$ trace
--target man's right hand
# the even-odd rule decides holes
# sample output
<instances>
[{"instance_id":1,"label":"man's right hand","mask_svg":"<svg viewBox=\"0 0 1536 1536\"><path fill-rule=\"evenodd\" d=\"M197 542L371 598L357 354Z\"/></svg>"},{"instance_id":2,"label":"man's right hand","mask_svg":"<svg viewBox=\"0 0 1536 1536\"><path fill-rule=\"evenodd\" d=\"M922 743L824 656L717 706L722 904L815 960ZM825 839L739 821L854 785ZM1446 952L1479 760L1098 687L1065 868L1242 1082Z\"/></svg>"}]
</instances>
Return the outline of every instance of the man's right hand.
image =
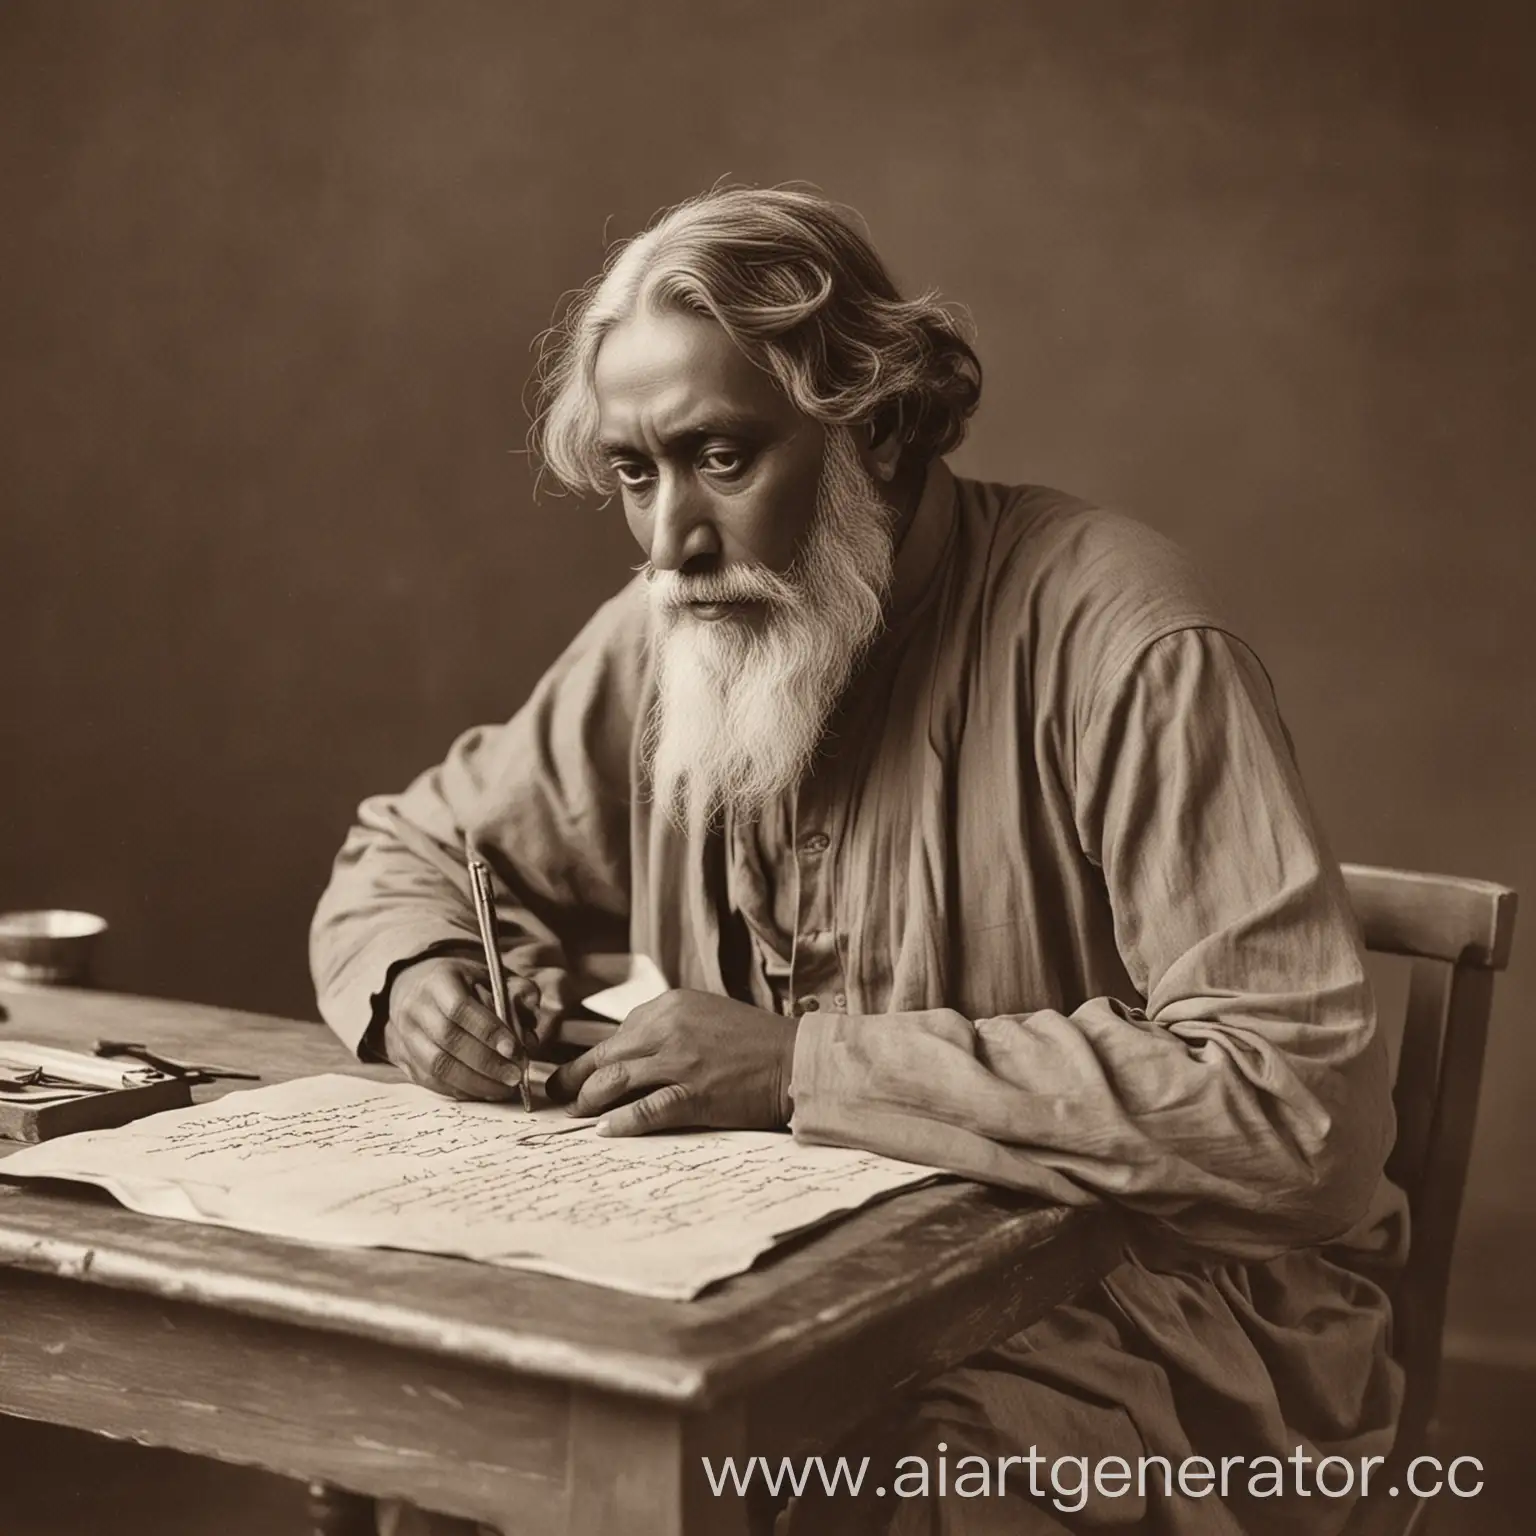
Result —
<instances>
[{"instance_id":1,"label":"man's right hand","mask_svg":"<svg viewBox=\"0 0 1536 1536\"><path fill-rule=\"evenodd\" d=\"M409 966L394 978L390 991L389 1017L383 1035L383 1053L415 1083L450 1097L475 1100L505 1100L517 1096L519 1079L518 1048L509 1028L501 1023L489 1002L489 990L483 964L467 959L437 957ZM523 1008L525 1017L532 1017L540 997L533 982L507 975L508 1006Z\"/></svg>"}]
</instances>

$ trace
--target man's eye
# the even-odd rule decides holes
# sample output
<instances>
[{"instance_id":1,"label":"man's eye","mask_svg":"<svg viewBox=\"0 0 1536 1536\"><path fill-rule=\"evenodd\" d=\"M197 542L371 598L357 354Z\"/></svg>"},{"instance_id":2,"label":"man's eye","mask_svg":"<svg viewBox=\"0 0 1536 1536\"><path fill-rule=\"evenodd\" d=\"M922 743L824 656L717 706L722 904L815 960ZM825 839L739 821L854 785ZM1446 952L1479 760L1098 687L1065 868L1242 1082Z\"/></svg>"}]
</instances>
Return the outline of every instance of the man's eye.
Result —
<instances>
[{"instance_id":1,"label":"man's eye","mask_svg":"<svg viewBox=\"0 0 1536 1536\"><path fill-rule=\"evenodd\" d=\"M633 461L617 461L612 466L615 476L624 487L631 489L640 489L650 484L654 476L649 466Z\"/></svg>"},{"instance_id":2,"label":"man's eye","mask_svg":"<svg viewBox=\"0 0 1536 1536\"><path fill-rule=\"evenodd\" d=\"M715 475L725 477L740 473L746 466L747 455L739 448L717 447L705 450L701 457L700 463L705 472Z\"/></svg>"}]
</instances>

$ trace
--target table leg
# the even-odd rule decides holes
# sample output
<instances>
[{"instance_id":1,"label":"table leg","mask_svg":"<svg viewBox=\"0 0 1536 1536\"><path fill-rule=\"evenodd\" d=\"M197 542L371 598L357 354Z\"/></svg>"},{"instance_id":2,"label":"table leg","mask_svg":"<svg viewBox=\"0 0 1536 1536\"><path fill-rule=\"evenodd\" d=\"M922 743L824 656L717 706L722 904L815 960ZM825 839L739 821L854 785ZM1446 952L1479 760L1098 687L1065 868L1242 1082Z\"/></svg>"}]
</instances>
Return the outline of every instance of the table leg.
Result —
<instances>
[{"instance_id":1,"label":"table leg","mask_svg":"<svg viewBox=\"0 0 1536 1536\"><path fill-rule=\"evenodd\" d=\"M323 1482L313 1482L308 1485L308 1512L312 1536L378 1536L374 1499L344 1490Z\"/></svg>"},{"instance_id":2,"label":"table leg","mask_svg":"<svg viewBox=\"0 0 1536 1536\"><path fill-rule=\"evenodd\" d=\"M742 1467L747 1455L744 1413L738 1408L724 1408L700 1415L671 1412L658 1406L594 1394L581 1396L572 1406L567 1536L599 1536L620 1530L627 1536L765 1536L773 1530L773 1510L728 1488L716 1497L705 1474L704 1457L719 1469L725 1457L735 1457Z\"/></svg>"}]
</instances>

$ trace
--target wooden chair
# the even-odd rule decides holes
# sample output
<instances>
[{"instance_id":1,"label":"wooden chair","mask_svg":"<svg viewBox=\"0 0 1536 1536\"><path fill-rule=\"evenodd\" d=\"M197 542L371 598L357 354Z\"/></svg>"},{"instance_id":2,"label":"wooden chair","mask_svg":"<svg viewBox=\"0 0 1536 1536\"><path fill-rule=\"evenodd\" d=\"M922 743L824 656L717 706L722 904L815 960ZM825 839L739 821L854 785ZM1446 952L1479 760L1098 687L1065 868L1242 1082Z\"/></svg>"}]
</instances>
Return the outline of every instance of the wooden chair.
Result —
<instances>
[{"instance_id":1,"label":"wooden chair","mask_svg":"<svg viewBox=\"0 0 1536 1536\"><path fill-rule=\"evenodd\" d=\"M1411 959L1409 991L1394 1092L1398 1132L1387 1173L1409 1198L1412 1230L1410 1254L1394 1291L1394 1354L1405 1371L1406 1395L1397 1443L1389 1462L1372 1477L1373 1491L1399 1486L1408 1465L1428 1444L1438 1388L1447 1288L1474 1129L1495 974L1509 963L1516 907L1515 892L1488 882L1347 864L1342 869L1368 951ZM1424 1529L1427 1501L1374 1495L1357 1506L1346 1536L1403 1536Z\"/></svg>"}]
</instances>

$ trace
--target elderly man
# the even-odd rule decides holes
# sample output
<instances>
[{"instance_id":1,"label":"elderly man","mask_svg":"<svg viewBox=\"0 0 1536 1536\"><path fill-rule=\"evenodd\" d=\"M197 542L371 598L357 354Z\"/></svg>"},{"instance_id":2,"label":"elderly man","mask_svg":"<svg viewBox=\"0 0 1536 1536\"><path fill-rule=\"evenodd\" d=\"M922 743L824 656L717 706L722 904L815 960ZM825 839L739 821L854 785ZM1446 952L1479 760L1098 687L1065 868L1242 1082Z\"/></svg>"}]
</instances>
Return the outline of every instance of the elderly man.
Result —
<instances>
[{"instance_id":1,"label":"elderly man","mask_svg":"<svg viewBox=\"0 0 1536 1536\"><path fill-rule=\"evenodd\" d=\"M617 498L646 563L594 616L507 725L472 730L404 794L365 802L314 921L313 962L323 1015L348 1044L441 1092L478 1099L511 1094L513 1049L486 1005L461 849L471 841L498 876L513 997L546 1038L573 1002L569 955L595 945L651 956L672 988L551 1079L550 1091L618 1137L683 1126L786 1127L801 1139L865 1147L1067 1203L1109 1199L1129 1213L1131 1243L1110 1278L1016 1338L873 1413L858 1448L885 1456L998 1455L1243 1458L1242 1468L1205 1496L1089 1489L1082 1509L1019 1475L1007 1498L806 1503L790 1512L794 1530L1331 1532L1350 1502L1320 1495L1302 1473L1309 1457L1382 1455L1390 1446L1399 1398L1382 1277L1402 1250L1402 1204L1381 1176L1392 1128L1386 1060L1342 883L1307 804L1267 676L1253 652L1224 626L1176 550L1147 528L1048 489L967 482L945 466L981 393L977 358L941 305L901 297L868 242L826 201L800 192L727 189L681 205L620 250L570 313L545 360L537 446L560 482Z\"/></svg>"}]
</instances>

